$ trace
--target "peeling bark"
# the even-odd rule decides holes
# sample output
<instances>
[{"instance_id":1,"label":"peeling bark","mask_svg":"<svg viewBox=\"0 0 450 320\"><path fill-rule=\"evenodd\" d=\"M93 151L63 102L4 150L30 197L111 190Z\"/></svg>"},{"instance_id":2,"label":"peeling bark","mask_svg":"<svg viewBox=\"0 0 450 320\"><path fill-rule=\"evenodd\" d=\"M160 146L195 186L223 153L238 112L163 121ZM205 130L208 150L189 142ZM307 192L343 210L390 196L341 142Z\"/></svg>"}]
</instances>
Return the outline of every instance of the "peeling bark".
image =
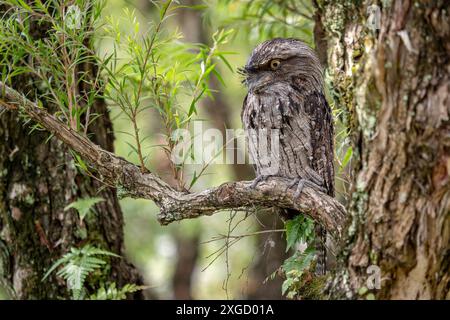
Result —
<instances>
[{"instance_id":1,"label":"peeling bark","mask_svg":"<svg viewBox=\"0 0 450 320\"><path fill-rule=\"evenodd\" d=\"M364 298L371 293L378 299L449 299L449 274L450 152L450 31L448 2L390 1L377 3L381 13L379 29L371 31L366 24L372 1L364 1L357 5L347 1L323 2L320 7L323 11L322 22L325 26L329 48L328 63L333 82L334 97L339 106L348 109L353 141L356 179L353 186L352 202L348 210L352 220L340 272L334 280L334 297ZM368 268L372 264L381 269L381 289L367 290Z\"/></svg>"}]
</instances>

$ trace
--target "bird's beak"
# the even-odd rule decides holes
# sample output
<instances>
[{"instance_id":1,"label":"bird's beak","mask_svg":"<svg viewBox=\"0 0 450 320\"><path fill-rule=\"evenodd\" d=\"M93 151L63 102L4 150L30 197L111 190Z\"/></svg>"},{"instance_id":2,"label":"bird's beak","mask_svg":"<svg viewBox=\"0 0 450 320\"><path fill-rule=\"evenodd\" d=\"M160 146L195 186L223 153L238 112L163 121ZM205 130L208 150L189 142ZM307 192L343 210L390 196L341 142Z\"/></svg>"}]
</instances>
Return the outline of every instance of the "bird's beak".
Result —
<instances>
[{"instance_id":1,"label":"bird's beak","mask_svg":"<svg viewBox=\"0 0 450 320\"><path fill-rule=\"evenodd\" d=\"M257 68L250 66L246 65L244 68L245 72L248 74L255 73L257 70Z\"/></svg>"},{"instance_id":2,"label":"bird's beak","mask_svg":"<svg viewBox=\"0 0 450 320\"><path fill-rule=\"evenodd\" d=\"M243 77L242 82L244 84L250 89L251 83L252 83L257 70L255 67L252 67L248 65L245 66L240 68L238 68L238 73Z\"/></svg>"},{"instance_id":3,"label":"bird's beak","mask_svg":"<svg viewBox=\"0 0 450 320\"><path fill-rule=\"evenodd\" d=\"M247 87L249 91L254 91L260 89L266 85L270 80L269 76L263 72L258 72L258 68L247 65L243 67L238 69L238 73L243 77L242 83L244 83Z\"/></svg>"},{"instance_id":4,"label":"bird's beak","mask_svg":"<svg viewBox=\"0 0 450 320\"><path fill-rule=\"evenodd\" d=\"M260 73L253 73L247 77L246 81L246 85L247 85L249 91L252 91L257 92L264 88L267 84L269 84L271 79L269 75L263 72L258 72Z\"/></svg>"}]
</instances>

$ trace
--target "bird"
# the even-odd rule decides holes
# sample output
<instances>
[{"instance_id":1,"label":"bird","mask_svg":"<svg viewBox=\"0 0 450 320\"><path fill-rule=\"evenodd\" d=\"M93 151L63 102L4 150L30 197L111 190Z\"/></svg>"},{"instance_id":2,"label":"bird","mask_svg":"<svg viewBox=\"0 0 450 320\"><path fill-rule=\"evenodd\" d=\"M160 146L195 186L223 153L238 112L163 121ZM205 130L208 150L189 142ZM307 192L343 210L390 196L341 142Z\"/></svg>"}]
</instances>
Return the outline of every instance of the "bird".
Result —
<instances>
[{"instance_id":1,"label":"bird","mask_svg":"<svg viewBox=\"0 0 450 320\"><path fill-rule=\"evenodd\" d=\"M254 189L260 182L274 176L284 177L292 180L289 189L296 186L294 197L299 197L305 185L334 197L334 130L332 112L324 93L323 70L316 52L301 40L290 38L276 38L263 42L254 48L245 66L239 70L248 91L243 103L241 118L247 136L249 155L255 167L256 177L251 186ZM326 231L316 222L315 227L316 275L324 275L326 271ZM291 209L287 213L289 219L300 213Z\"/></svg>"}]
</instances>

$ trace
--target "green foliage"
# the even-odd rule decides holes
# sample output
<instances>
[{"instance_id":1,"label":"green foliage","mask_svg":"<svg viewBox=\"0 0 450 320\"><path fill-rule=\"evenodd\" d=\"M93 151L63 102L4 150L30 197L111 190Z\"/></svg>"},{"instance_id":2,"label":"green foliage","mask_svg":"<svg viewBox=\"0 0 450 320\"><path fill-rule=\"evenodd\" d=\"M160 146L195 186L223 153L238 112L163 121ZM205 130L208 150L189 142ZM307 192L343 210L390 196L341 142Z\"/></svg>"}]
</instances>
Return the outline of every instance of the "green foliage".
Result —
<instances>
[{"instance_id":1,"label":"green foliage","mask_svg":"<svg viewBox=\"0 0 450 320\"><path fill-rule=\"evenodd\" d=\"M162 120L165 141L152 146L162 148L169 159L173 148L181 139L172 133L178 129L187 129L192 119L196 116L199 103L206 96L212 97L212 91L209 86L209 79L213 76L224 83L217 66L220 62L232 69L226 57L230 52L222 51L219 47L227 42L233 30L219 30L212 35L212 44L187 44L180 41L182 34L177 30L171 31L163 26L169 17L177 10L183 7L173 0L152 2L158 11L158 19L142 29L134 11L125 9L122 19L104 18L100 15L106 2L82 0L55 5L54 1L39 1L29 2L9 0L5 2L10 9L0 22L0 60L1 80L7 83L20 74L32 74L39 89L34 93L36 102L43 107L56 106L55 116L64 121L73 129L88 134L88 127L99 116L92 111L93 103L100 98L106 98L110 107L117 107L130 122L132 130L124 133L132 137L132 142L127 142L142 170L147 171L149 153L145 149L144 142L152 137L144 135L138 123L146 110L151 109L157 110ZM192 186L199 178L200 173L186 183L182 173L184 164L172 164L172 169L181 189L186 185ZM93 49L93 44L111 40L111 50L101 57ZM87 164L74 154L78 167L83 171L89 173ZM42 37L36 37L33 30L36 23L48 31L43 33ZM93 72L89 65L98 65L100 72ZM132 27L122 31L121 25L125 22ZM43 129L37 123L31 131Z\"/></svg>"},{"instance_id":2,"label":"green foliage","mask_svg":"<svg viewBox=\"0 0 450 320\"><path fill-rule=\"evenodd\" d=\"M365 286L363 286L359 288L358 292L357 292L361 300L362 299L371 300L375 300L376 298L373 292L370 292L368 288Z\"/></svg>"},{"instance_id":3,"label":"green foliage","mask_svg":"<svg viewBox=\"0 0 450 320\"><path fill-rule=\"evenodd\" d=\"M78 0L70 4L55 5L54 1L37 1L29 2L8 0L4 5L10 7L0 23L0 70L2 70L2 80L8 83L13 78L25 73L33 75L39 90L35 93L38 104L42 105L40 101L45 101L49 105L55 105L58 109L55 114L59 119L66 121L72 129L87 132L87 127L95 117L90 111L99 89L99 79L91 73L90 68L82 69L79 65L94 63L95 57L90 46L94 31L98 26L99 18L104 2L96 1ZM43 37L36 37L36 23L42 31L47 28L47 32L41 32ZM80 87L90 89L80 91Z\"/></svg>"},{"instance_id":4,"label":"green foliage","mask_svg":"<svg viewBox=\"0 0 450 320\"><path fill-rule=\"evenodd\" d=\"M351 159L353 154L353 150L351 146L349 146L346 151L344 156L340 165L339 172L339 173L347 166Z\"/></svg>"},{"instance_id":5,"label":"green foliage","mask_svg":"<svg viewBox=\"0 0 450 320\"><path fill-rule=\"evenodd\" d=\"M83 299L85 295L84 286L87 276L97 270L101 269L107 262L99 257L105 256L118 257L119 256L111 252L88 245L81 248L73 248L61 258L56 261L44 275L43 280L44 280L54 271L61 266L63 267L57 272L57 276L59 276L66 280L68 287L72 292L73 299Z\"/></svg>"},{"instance_id":6,"label":"green foliage","mask_svg":"<svg viewBox=\"0 0 450 320\"><path fill-rule=\"evenodd\" d=\"M209 85L210 77L215 76L220 82L224 82L216 65L220 62L231 68L226 58L229 53L218 48L226 43L233 30L219 30L212 35L212 45L183 43L179 41L182 36L178 30L169 33L163 26L164 22L179 6L168 1L159 6L159 21L150 24L148 30L142 31L134 11L125 9L123 18L118 20L108 17L104 28L107 38L112 41L107 54L98 60L101 72L106 80L104 84L104 95L110 107L119 109L121 114L127 118L134 128L128 132L119 132L132 138L134 143L126 142L131 150L128 156L134 153L143 169L148 165L149 153L145 152L144 142L151 137L142 135L137 118L150 109L156 111L160 117L163 130L160 134L164 137L164 141L150 147L161 148L167 156L176 179L181 189L187 185L192 186L199 178L199 173L189 182L185 182L182 174L185 161L193 157L193 153L186 154L182 164L173 164L171 157L174 146L183 141L176 133L178 129L189 129L191 122L197 114L199 104L204 97L212 97L213 93ZM134 27L125 30L119 28L124 22Z\"/></svg>"},{"instance_id":7,"label":"green foliage","mask_svg":"<svg viewBox=\"0 0 450 320\"><path fill-rule=\"evenodd\" d=\"M310 283L313 282L314 291L312 290L314 294L320 291L316 287L316 281L313 275L315 252L314 248L312 244L314 240L314 222L310 219L300 214L294 218L285 222L286 238L286 253L290 249L295 249L294 253L284 261L280 268L273 273L269 278L273 279L277 273L284 275L285 279L281 289L283 295L290 299L300 297L300 292L304 292L306 288L311 289ZM306 246L305 250L296 250L295 245L302 241Z\"/></svg>"},{"instance_id":8,"label":"green foliage","mask_svg":"<svg viewBox=\"0 0 450 320\"><path fill-rule=\"evenodd\" d=\"M312 263L314 259L315 253L312 248L308 248L303 252L295 252L294 255L285 260L282 266L282 270L285 274L286 278L282 285L282 294L286 294L287 297L292 299L297 295L300 288L304 285L305 279L305 274L309 275L312 268Z\"/></svg>"},{"instance_id":9,"label":"green foliage","mask_svg":"<svg viewBox=\"0 0 450 320\"><path fill-rule=\"evenodd\" d=\"M276 37L297 37L312 45L313 36L312 32L313 28L313 9L311 1L307 0L278 0L274 1L258 0L240 2L229 0L221 0L220 2L229 7L233 7L239 13L225 20L223 24L234 24L248 34L248 38L256 38L260 40L264 40Z\"/></svg>"},{"instance_id":10,"label":"green foliage","mask_svg":"<svg viewBox=\"0 0 450 320\"><path fill-rule=\"evenodd\" d=\"M290 248L294 248L294 246L297 242L301 241L309 243L314 239L314 222L310 219L302 215L298 215L293 219L289 220L285 222L286 234L286 242L287 240L286 253Z\"/></svg>"},{"instance_id":11,"label":"green foliage","mask_svg":"<svg viewBox=\"0 0 450 320\"><path fill-rule=\"evenodd\" d=\"M282 285L282 294L291 299L298 295L300 289L304 285L305 279L305 274L310 275L311 266L315 256L315 251L311 245L314 239L314 222L303 215L298 215L294 218L285 222L286 236L287 245L286 246L286 251L292 248L299 242L304 242L307 246L304 251L300 251L296 250L292 256L285 260L281 268L282 273L284 274L286 278Z\"/></svg>"},{"instance_id":12,"label":"green foliage","mask_svg":"<svg viewBox=\"0 0 450 320\"><path fill-rule=\"evenodd\" d=\"M142 286L138 286L134 284L127 284L118 290L115 283L110 283L100 287L97 292L89 297L90 300L122 300L128 298L125 296L129 293L133 293L141 290L146 288Z\"/></svg>"},{"instance_id":13,"label":"green foliage","mask_svg":"<svg viewBox=\"0 0 450 320\"><path fill-rule=\"evenodd\" d=\"M89 212L92 212L91 208L96 204L100 202L104 201L104 199L99 197L91 197L93 198L88 198L78 199L77 201L73 202L64 208L64 212L70 209L71 208L73 208L77 210L79 214L80 221L84 221L83 220Z\"/></svg>"}]
</instances>

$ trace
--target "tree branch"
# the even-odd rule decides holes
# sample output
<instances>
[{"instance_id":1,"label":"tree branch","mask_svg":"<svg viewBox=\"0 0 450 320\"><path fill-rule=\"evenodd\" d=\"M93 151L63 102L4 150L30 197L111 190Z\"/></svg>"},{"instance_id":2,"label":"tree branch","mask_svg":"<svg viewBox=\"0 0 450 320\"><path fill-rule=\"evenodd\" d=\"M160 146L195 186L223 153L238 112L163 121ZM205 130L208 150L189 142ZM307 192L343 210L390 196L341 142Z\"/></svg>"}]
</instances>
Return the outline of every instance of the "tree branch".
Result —
<instances>
[{"instance_id":1,"label":"tree branch","mask_svg":"<svg viewBox=\"0 0 450 320\"><path fill-rule=\"evenodd\" d=\"M346 221L346 212L344 207L335 199L319 191L305 187L300 197L296 199L292 190L288 190L290 180L282 178L271 178L261 183L254 189L250 189L251 181L245 181L225 183L218 187L194 193L179 192L152 173L146 173L141 171L140 167L114 154L103 149L79 133L73 130L63 122L47 112L18 92L4 84L0 80L0 106L9 109L20 109L91 164L106 183L121 187L124 195L134 198L152 199L160 208L158 219L161 224L165 225L175 221L209 215L224 209L242 209L258 207L277 207L298 210L319 223L336 238L340 238Z\"/></svg>"}]
</instances>

